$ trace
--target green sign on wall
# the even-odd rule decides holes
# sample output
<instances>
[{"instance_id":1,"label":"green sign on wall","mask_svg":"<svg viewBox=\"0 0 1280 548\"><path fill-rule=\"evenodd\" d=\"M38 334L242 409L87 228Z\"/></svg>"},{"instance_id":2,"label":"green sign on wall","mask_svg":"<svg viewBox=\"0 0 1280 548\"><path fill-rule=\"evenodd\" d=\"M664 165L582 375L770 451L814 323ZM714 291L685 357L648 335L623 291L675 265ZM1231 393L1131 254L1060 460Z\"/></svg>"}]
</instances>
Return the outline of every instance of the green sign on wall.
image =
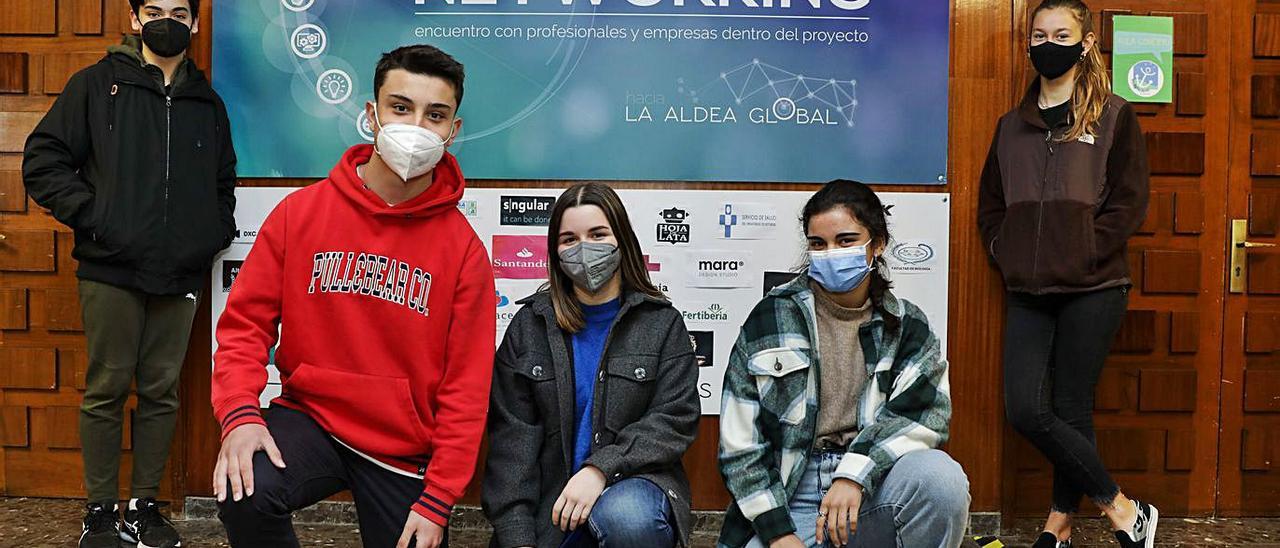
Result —
<instances>
[{"instance_id":1,"label":"green sign on wall","mask_svg":"<svg viewBox=\"0 0 1280 548\"><path fill-rule=\"evenodd\" d=\"M1173 66L1174 25L1172 17L1136 16L1114 16L1113 85L1115 93L1131 102L1171 103L1174 79Z\"/></svg>"}]
</instances>

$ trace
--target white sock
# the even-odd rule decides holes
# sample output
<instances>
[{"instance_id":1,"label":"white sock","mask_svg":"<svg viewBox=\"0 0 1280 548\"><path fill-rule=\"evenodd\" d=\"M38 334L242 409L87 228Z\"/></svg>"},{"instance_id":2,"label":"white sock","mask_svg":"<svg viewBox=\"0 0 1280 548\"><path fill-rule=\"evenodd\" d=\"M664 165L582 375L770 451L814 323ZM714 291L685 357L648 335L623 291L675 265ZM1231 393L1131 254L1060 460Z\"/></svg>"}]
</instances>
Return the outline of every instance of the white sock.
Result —
<instances>
[{"instance_id":1,"label":"white sock","mask_svg":"<svg viewBox=\"0 0 1280 548\"><path fill-rule=\"evenodd\" d=\"M131 498L129 502L128 509L130 511L137 511L137 504L139 500L138 498Z\"/></svg>"}]
</instances>

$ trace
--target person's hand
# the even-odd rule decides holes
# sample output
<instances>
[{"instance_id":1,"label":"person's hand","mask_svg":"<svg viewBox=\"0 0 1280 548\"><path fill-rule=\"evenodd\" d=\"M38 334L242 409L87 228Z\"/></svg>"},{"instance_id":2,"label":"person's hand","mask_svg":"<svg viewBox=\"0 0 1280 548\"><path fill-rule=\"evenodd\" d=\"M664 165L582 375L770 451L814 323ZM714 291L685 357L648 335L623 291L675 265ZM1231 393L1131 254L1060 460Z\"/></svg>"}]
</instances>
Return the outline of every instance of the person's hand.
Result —
<instances>
[{"instance_id":1,"label":"person's hand","mask_svg":"<svg viewBox=\"0 0 1280 548\"><path fill-rule=\"evenodd\" d=\"M821 503L816 531L817 543L822 544L828 539L838 546L848 545L852 534L856 529L863 493L862 487L855 482L844 478L840 478L835 480Z\"/></svg>"},{"instance_id":2,"label":"person's hand","mask_svg":"<svg viewBox=\"0 0 1280 548\"><path fill-rule=\"evenodd\" d=\"M223 442L218 456L213 478L213 490L218 502L223 502L227 499L226 485L230 482L232 499L237 502L246 496L252 496L254 491L253 464L253 455L258 451L265 451L273 464L282 470L286 466L281 454L267 428L259 424L246 424L233 429Z\"/></svg>"},{"instance_id":3,"label":"person's hand","mask_svg":"<svg viewBox=\"0 0 1280 548\"><path fill-rule=\"evenodd\" d=\"M789 534L775 539L769 544L769 548L808 548L798 536L794 534Z\"/></svg>"},{"instance_id":4,"label":"person's hand","mask_svg":"<svg viewBox=\"0 0 1280 548\"><path fill-rule=\"evenodd\" d=\"M444 536L444 528L411 510L396 548L437 548L442 544Z\"/></svg>"},{"instance_id":5,"label":"person's hand","mask_svg":"<svg viewBox=\"0 0 1280 548\"><path fill-rule=\"evenodd\" d=\"M553 523L564 532L576 530L589 516L590 512L606 485L606 479L604 473L594 466L587 465L571 478L554 505L552 517Z\"/></svg>"}]
</instances>

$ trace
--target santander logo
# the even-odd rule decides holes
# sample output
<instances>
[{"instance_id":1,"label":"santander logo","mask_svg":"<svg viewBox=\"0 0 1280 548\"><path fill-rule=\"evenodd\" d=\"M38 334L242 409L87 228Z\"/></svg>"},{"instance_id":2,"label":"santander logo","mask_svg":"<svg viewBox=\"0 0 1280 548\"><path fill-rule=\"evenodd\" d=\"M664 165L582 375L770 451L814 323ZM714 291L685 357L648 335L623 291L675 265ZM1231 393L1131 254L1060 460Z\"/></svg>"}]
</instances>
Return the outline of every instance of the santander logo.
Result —
<instances>
[{"instance_id":1,"label":"santander logo","mask_svg":"<svg viewBox=\"0 0 1280 548\"><path fill-rule=\"evenodd\" d=\"M508 235L494 235L492 243L492 260L495 278L504 279L521 279L538 280L547 279L549 264L546 236Z\"/></svg>"}]
</instances>

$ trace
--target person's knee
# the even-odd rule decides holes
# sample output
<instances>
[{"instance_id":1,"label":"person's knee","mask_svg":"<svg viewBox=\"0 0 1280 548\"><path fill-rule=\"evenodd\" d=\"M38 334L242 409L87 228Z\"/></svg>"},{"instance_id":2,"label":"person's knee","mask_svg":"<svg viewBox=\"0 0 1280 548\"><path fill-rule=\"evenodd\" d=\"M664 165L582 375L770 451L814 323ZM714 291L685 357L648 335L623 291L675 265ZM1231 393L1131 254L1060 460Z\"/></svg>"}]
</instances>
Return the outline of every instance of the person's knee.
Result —
<instances>
[{"instance_id":1,"label":"person's knee","mask_svg":"<svg viewBox=\"0 0 1280 548\"><path fill-rule=\"evenodd\" d=\"M672 534L666 516L665 496L657 486L643 479L629 479L616 485L601 496L588 519L594 535L606 546L659 546L669 543Z\"/></svg>"},{"instance_id":2,"label":"person's knee","mask_svg":"<svg viewBox=\"0 0 1280 548\"><path fill-rule=\"evenodd\" d=\"M967 516L970 503L969 482L966 474L961 466L948 454L940 450L920 451L912 465L925 472L924 478L918 487L919 496L923 497L930 506L947 515L962 515Z\"/></svg>"},{"instance_id":3,"label":"person's knee","mask_svg":"<svg viewBox=\"0 0 1280 548\"><path fill-rule=\"evenodd\" d=\"M239 501L234 500L232 488L229 480L225 487L226 499L218 503L219 519L229 527L237 525L253 525L265 519L276 519L289 516L291 511L285 499L282 477L265 458L259 460L258 455L266 456L260 452L254 459L254 491L252 495L244 494Z\"/></svg>"},{"instance_id":4,"label":"person's knee","mask_svg":"<svg viewBox=\"0 0 1280 548\"><path fill-rule=\"evenodd\" d=\"M1052 415L1043 411L1029 402L1007 401L1006 406L1006 418L1015 431L1025 436L1035 436L1047 433L1052 423Z\"/></svg>"}]
</instances>

